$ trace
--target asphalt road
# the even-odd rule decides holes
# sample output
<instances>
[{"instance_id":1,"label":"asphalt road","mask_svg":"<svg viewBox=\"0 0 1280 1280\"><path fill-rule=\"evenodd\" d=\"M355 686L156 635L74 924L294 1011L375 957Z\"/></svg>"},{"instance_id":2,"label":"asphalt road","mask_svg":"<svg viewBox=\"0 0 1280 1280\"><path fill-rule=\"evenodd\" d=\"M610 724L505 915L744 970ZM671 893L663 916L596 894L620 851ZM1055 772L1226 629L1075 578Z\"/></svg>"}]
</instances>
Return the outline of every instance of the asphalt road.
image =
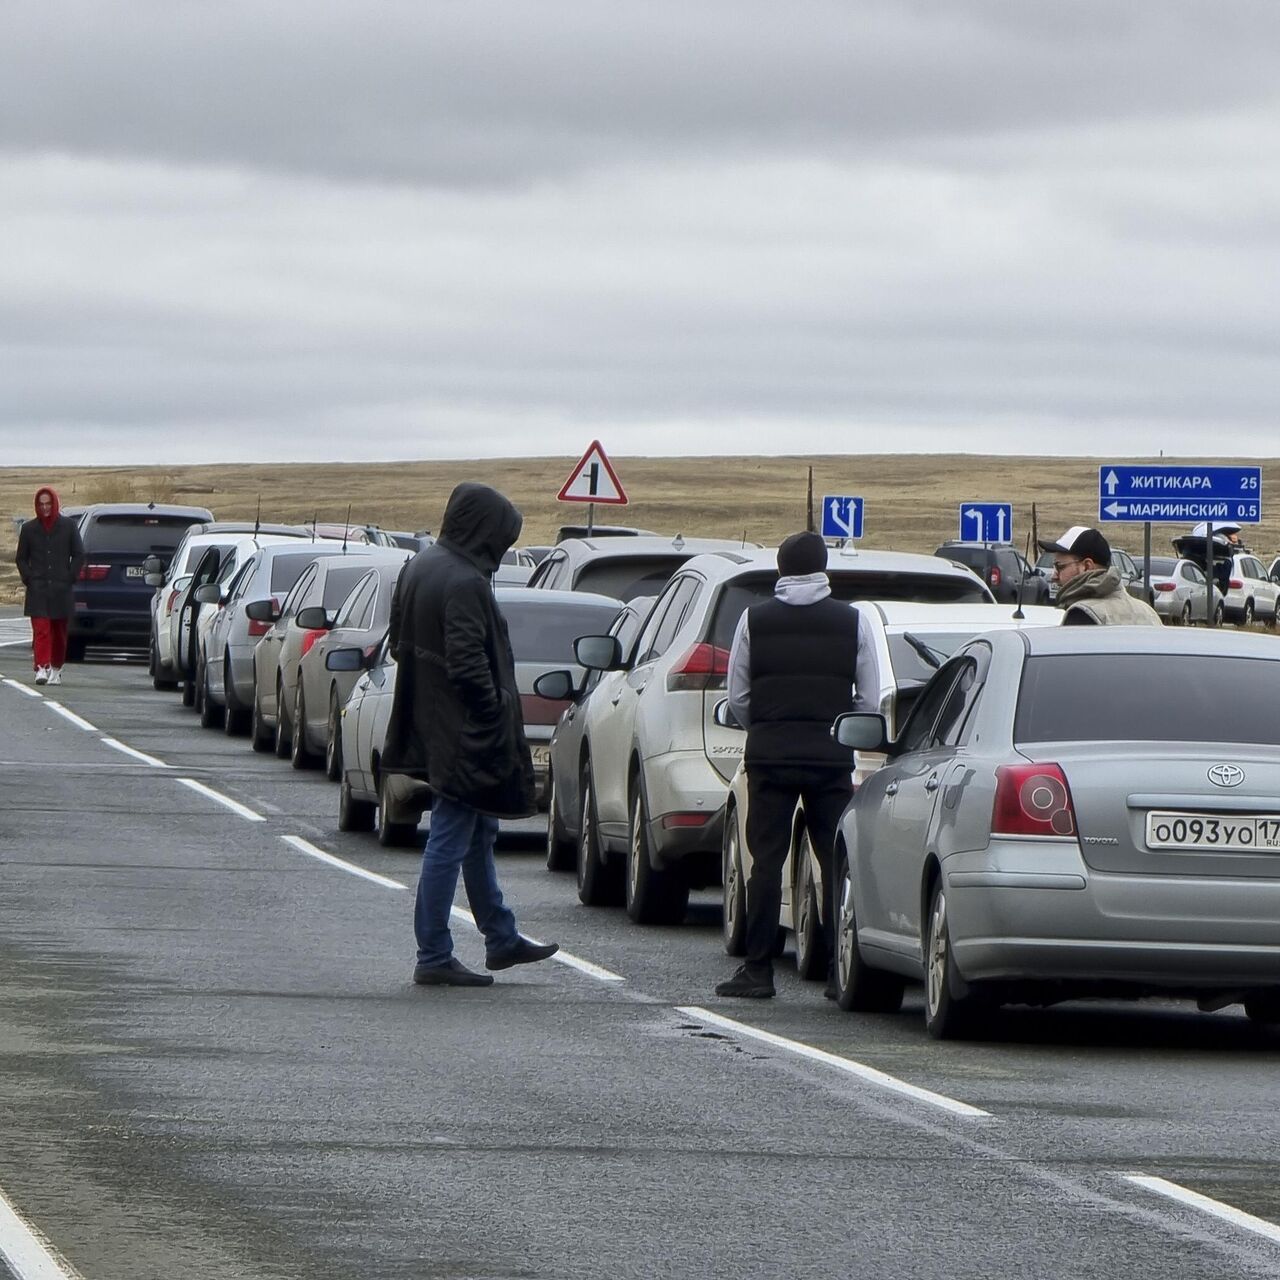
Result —
<instances>
[{"instance_id":1,"label":"asphalt road","mask_svg":"<svg viewBox=\"0 0 1280 1280\"><path fill-rule=\"evenodd\" d=\"M57 1251L83 1280L464 1277L1098 1277L1280 1276L1280 1177L1276 1164L1279 1038L1249 1026L1238 1008L1207 1016L1177 1003L1077 1005L1007 1012L984 1043L938 1045L925 1036L917 992L898 1016L844 1015L783 961L776 1001L718 1002L710 990L733 967L720 946L717 895L699 894L683 927L638 930L619 912L581 908L569 877L544 870L539 822L503 829L499 875L526 933L559 941L573 959L510 972L484 992L414 988L411 910L417 858L336 830L336 786L199 725L174 694L154 693L141 665L99 661L68 668L67 684L32 697L29 652L0 646L0 1194ZM462 920L454 933L464 962L483 962L479 935ZM11 1230L0 1211L0 1254L26 1280Z\"/></svg>"}]
</instances>

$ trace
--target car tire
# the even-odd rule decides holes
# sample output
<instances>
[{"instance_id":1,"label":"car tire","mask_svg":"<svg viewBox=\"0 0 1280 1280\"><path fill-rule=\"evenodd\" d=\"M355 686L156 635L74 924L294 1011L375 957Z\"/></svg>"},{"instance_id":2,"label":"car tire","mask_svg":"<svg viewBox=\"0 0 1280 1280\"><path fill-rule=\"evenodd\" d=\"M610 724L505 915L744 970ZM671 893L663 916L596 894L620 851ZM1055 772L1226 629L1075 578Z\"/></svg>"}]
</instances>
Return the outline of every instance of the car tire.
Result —
<instances>
[{"instance_id":1,"label":"car tire","mask_svg":"<svg viewBox=\"0 0 1280 1280\"><path fill-rule=\"evenodd\" d=\"M181 702L184 707L195 708L196 704L196 687L195 676L193 672L184 678L181 685Z\"/></svg>"},{"instance_id":2,"label":"car tire","mask_svg":"<svg viewBox=\"0 0 1280 1280\"><path fill-rule=\"evenodd\" d=\"M1239 625L1245 628L1251 628L1255 621L1255 608L1254 601L1251 599L1246 601L1242 616L1240 620Z\"/></svg>"},{"instance_id":3,"label":"car tire","mask_svg":"<svg viewBox=\"0 0 1280 1280\"><path fill-rule=\"evenodd\" d=\"M659 869L653 865L649 843L646 805L639 776L633 779L629 808L629 834L626 863L625 903L628 916L636 925L677 924L683 920L688 907L689 885L678 869Z\"/></svg>"},{"instance_id":4,"label":"car tire","mask_svg":"<svg viewBox=\"0 0 1280 1280\"><path fill-rule=\"evenodd\" d=\"M290 738L290 763L294 769L303 770L314 768L319 762L318 757L307 747L305 733L305 702L300 672L296 692L293 718L293 731Z\"/></svg>"},{"instance_id":5,"label":"car tire","mask_svg":"<svg viewBox=\"0 0 1280 1280\"><path fill-rule=\"evenodd\" d=\"M617 906L624 902L624 889L618 860L604 863L600 845L596 810L594 781L589 764L584 764L580 784L580 827L577 845L576 868L578 897L583 904L589 906Z\"/></svg>"},{"instance_id":6,"label":"car tire","mask_svg":"<svg viewBox=\"0 0 1280 1280\"><path fill-rule=\"evenodd\" d=\"M286 725L283 690L282 682L277 674L276 689L276 721L273 738L273 748L275 756L279 759L288 759L291 751L292 739Z\"/></svg>"},{"instance_id":7,"label":"car tire","mask_svg":"<svg viewBox=\"0 0 1280 1280\"><path fill-rule=\"evenodd\" d=\"M376 805L366 800L356 798L352 792L348 776L344 770L339 786L339 798L338 827L340 831L368 833L374 830L376 819Z\"/></svg>"},{"instance_id":8,"label":"car tire","mask_svg":"<svg viewBox=\"0 0 1280 1280\"><path fill-rule=\"evenodd\" d=\"M159 691L172 691L177 689L179 682L168 677L163 674L154 638L153 638L150 645L149 670L152 680L153 688Z\"/></svg>"},{"instance_id":9,"label":"car tire","mask_svg":"<svg viewBox=\"0 0 1280 1280\"><path fill-rule=\"evenodd\" d=\"M226 717L225 708L213 701L209 691L207 666L202 656L198 663L196 677L200 723L202 727L214 729L223 727Z\"/></svg>"},{"instance_id":10,"label":"car tire","mask_svg":"<svg viewBox=\"0 0 1280 1280\"><path fill-rule=\"evenodd\" d=\"M252 713L250 708L241 707L237 702L231 677L230 663L228 658L224 663L224 710L223 725L226 735L235 737L242 736L250 732L252 725Z\"/></svg>"},{"instance_id":11,"label":"car tire","mask_svg":"<svg viewBox=\"0 0 1280 1280\"><path fill-rule=\"evenodd\" d=\"M836 925L836 957L834 966L838 1006L845 1011L887 1013L895 1013L901 1008L906 980L897 975L873 968L865 963L858 945L854 889L849 858L838 850L840 864L837 873L837 887L839 898L839 913Z\"/></svg>"},{"instance_id":12,"label":"car tire","mask_svg":"<svg viewBox=\"0 0 1280 1280\"><path fill-rule=\"evenodd\" d=\"M825 979L828 972L828 958L821 919L817 888L812 875L812 844L806 828L802 828L799 839L795 843L795 870L793 882L792 903L797 973L804 979L811 981Z\"/></svg>"},{"instance_id":13,"label":"car tire","mask_svg":"<svg viewBox=\"0 0 1280 1280\"><path fill-rule=\"evenodd\" d=\"M955 963L949 932L946 891L940 877L930 894L924 950L925 972L925 1024L929 1035L936 1039L964 1039L972 1035L977 1027L980 1011L977 999L971 994L958 994L966 989Z\"/></svg>"},{"instance_id":14,"label":"car tire","mask_svg":"<svg viewBox=\"0 0 1280 1280\"><path fill-rule=\"evenodd\" d=\"M744 870L742 864L738 809L736 805L727 810L722 845L722 929L725 951L730 956L741 957L746 955L746 887Z\"/></svg>"},{"instance_id":15,"label":"car tire","mask_svg":"<svg viewBox=\"0 0 1280 1280\"><path fill-rule=\"evenodd\" d=\"M556 778L554 769L549 768L547 795L548 805L546 848L546 865L548 870L554 872L571 870L574 866L576 857L576 844L568 836L560 820Z\"/></svg>"},{"instance_id":16,"label":"car tire","mask_svg":"<svg viewBox=\"0 0 1280 1280\"><path fill-rule=\"evenodd\" d=\"M1225 611L1223 605L1219 604L1216 609L1213 616L1213 625L1220 628L1223 624Z\"/></svg>"},{"instance_id":17,"label":"car tire","mask_svg":"<svg viewBox=\"0 0 1280 1280\"><path fill-rule=\"evenodd\" d=\"M1181 615L1180 625L1185 626L1192 626L1192 604L1188 600L1184 605Z\"/></svg>"},{"instance_id":18,"label":"car tire","mask_svg":"<svg viewBox=\"0 0 1280 1280\"><path fill-rule=\"evenodd\" d=\"M82 638L67 638L65 660L69 663L80 663L84 661L86 650L86 641Z\"/></svg>"},{"instance_id":19,"label":"car tire","mask_svg":"<svg viewBox=\"0 0 1280 1280\"><path fill-rule=\"evenodd\" d=\"M327 741L324 760L326 777L331 781L336 782L340 781L343 773L342 750L342 718L336 688L331 690Z\"/></svg>"},{"instance_id":20,"label":"car tire","mask_svg":"<svg viewBox=\"0 0 1280 1280\"><path fill-rule=\"evenodd\" d=\"M255 695L251 710L250 737L252 749L257 752L265 753L272 750L274 745L274 729L267 725L262 715L259 699L256 695L256 680L255 682Z\"/></svg>"},{"instance_id":21,"label":"car tire","mask_svg":"<svg viewBox=\"0 0 1280 1280\"><path fill-rule=\"evenodd\" d=\"M380 775L378 785L379 798L376 814L376 828L379 844L384 847L399 848L417 844L418 824L389 822L386 817L388 809L385 794L387 775Z\"/></svg>"},{"instance_id":22,"label":"car tire","mask_svg":"<svg viewBox=\"0 0 1280 1280\"><path fill-rule=\"evenodd\" d=\"M1262 1025L1280 1025L1280 990L1271 989L1254 992L1247 996L1243 1002L1245 1013L1250 1021Z\"/></svg>"}]
</instances>

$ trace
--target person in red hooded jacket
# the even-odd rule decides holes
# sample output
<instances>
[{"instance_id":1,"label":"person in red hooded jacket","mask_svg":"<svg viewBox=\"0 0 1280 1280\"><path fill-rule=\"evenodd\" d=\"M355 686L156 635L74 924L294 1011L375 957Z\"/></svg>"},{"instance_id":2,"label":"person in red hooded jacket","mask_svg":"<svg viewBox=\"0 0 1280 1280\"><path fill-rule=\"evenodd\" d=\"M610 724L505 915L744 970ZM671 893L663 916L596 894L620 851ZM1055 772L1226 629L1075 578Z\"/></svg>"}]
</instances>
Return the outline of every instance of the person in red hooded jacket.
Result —
<instances>
[{"instance_id":1,"label":"person in red hooded jacket","mask_svg":"<svg viewBox=\"0 0 1280 1280\"><path fill-rule=\"evenodd\" d=\"M52 488L45 486L37 490L35 497L35 517L21 526L15 560L25 591L24 612L31 620L33 636L33 663L36 684L59 684L67 649L67 626L74 607L72 587L85 561L85 552L76 521L61 515L58 496Z\"/></svg>"}]
</instances>

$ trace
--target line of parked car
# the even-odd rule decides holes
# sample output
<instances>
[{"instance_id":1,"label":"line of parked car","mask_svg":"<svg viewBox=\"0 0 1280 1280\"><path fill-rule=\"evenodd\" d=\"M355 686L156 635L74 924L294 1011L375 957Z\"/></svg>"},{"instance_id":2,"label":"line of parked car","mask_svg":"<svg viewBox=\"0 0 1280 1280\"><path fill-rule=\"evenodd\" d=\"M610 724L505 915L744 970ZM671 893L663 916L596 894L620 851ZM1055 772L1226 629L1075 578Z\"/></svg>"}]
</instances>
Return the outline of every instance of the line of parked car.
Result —
<instances>
[{"instance_id":1,"label":"line of parked car","mask_svg":"<svg viewBox=\"0 0 1280 1280\"><path fill-rule=\"evenodd\" d=\"M835 862L839 906L835 968L841 1008L896 1010L906 981L923 981L928 1030L939 1036L966 1035L1001 1002L1051 1002L1080 994L1193 996L1209 1009L1240 1001L1257 1021L1280 1020L1280 693L1280 647L1259 634L1061 627L1055 608L998 602L988 581L952 558L841 548L828 563L833 595L858 611L861 638L856 708L832 729L857 754L856 793L842 820ZM751 858L742 759L745 736L729 714L725 690L730 641L743 610L773 594L776 551L735 542L642 535L569 539L510 561L528 585L494 585L515 651L521 704L547 818L546 859L550 871L573 871L583 904L622 906L636 924L678 924L693 889L721 885L726 951L741 954ZM339 829L375 832L385 846L420 846L419 823L431 800L421 783L381 774L379 761L397 670L385 636L396 577L413 549L300 526L232 526L190 523L167 554L121 559L148 594L150 672L157 689L180 687L202 722L336 781ZM822 875L798 807L778 924L803 977L824 977Z\"/></svg>"}]
</instances>

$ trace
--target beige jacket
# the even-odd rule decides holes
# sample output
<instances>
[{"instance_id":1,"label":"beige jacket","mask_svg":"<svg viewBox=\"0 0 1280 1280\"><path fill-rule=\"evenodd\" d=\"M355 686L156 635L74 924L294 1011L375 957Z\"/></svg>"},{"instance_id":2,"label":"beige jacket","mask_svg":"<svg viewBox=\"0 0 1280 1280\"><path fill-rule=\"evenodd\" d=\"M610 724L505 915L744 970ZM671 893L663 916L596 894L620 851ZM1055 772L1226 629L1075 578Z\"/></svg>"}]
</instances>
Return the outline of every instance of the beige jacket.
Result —
<instances>
[{"instance_id":1,"label":"beige jacket","mask_svg":"<svg viewBox=\"0 0 1280 1280\"><path fill-rule=\"evenodd\" d=\"M1112 567L1085 572L1075 577L1059 588L1057 603L1065 612L1062 625L1162 625L1159 615L1147 604L1128 594L1116 569Z\"/></svg>"}]
</instances>

